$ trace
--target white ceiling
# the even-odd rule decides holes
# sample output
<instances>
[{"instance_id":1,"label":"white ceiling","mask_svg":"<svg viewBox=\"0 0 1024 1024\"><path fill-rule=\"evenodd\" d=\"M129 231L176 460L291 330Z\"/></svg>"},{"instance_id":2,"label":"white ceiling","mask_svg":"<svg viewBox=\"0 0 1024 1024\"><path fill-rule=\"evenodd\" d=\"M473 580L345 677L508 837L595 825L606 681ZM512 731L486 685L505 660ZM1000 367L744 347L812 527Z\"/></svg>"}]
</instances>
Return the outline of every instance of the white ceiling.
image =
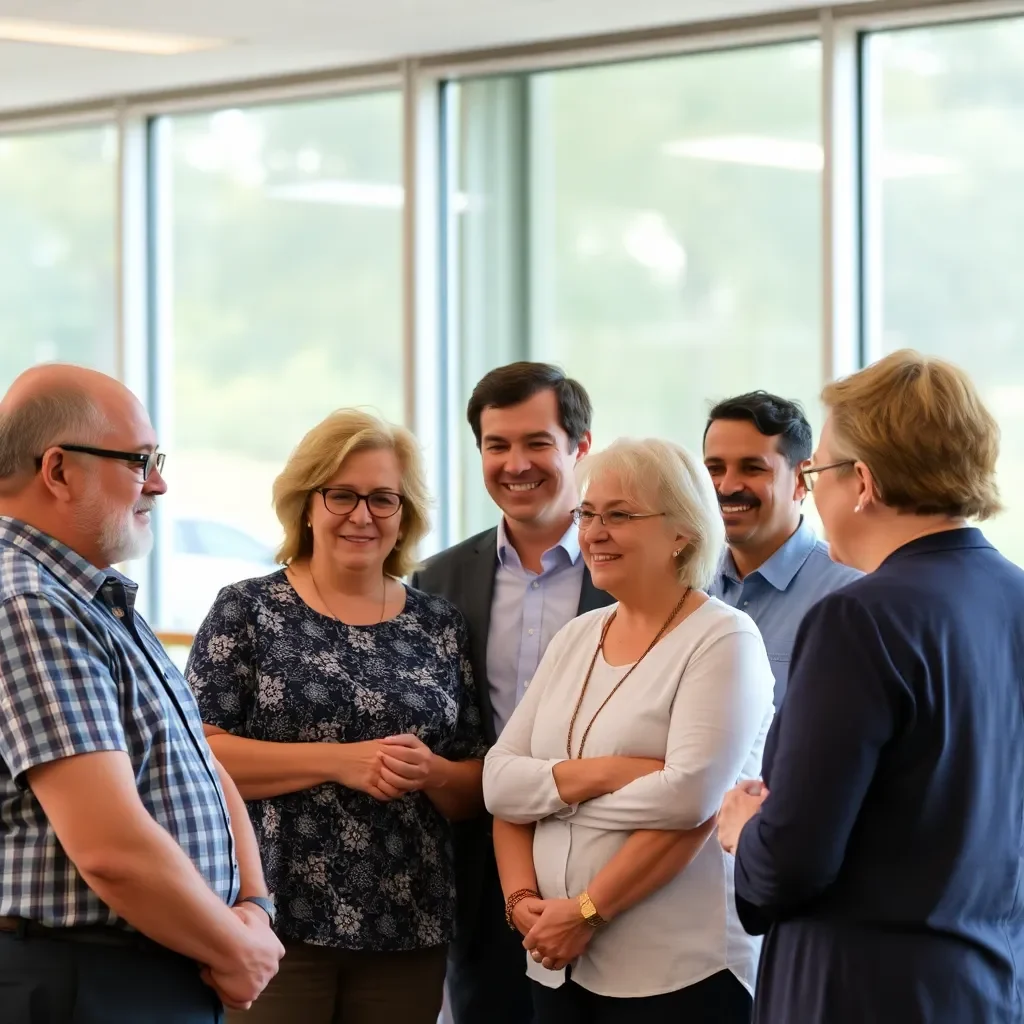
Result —
<instances>
[{"instance_id":1,"label":"white ceiling","mask_svg":"<svg viewBox=\"0 0 1024 1024\"><path fill-rule=\"evenodd\" d=\"M0 41L0 111L14 111L367 64L408 56L444 53L762 13L766 11L816 6L815 0L377 0L14 0L0 0L0 18L16 18L227 39L228 47L180 55L159 57Z\"/></svg>"}]
</instances>

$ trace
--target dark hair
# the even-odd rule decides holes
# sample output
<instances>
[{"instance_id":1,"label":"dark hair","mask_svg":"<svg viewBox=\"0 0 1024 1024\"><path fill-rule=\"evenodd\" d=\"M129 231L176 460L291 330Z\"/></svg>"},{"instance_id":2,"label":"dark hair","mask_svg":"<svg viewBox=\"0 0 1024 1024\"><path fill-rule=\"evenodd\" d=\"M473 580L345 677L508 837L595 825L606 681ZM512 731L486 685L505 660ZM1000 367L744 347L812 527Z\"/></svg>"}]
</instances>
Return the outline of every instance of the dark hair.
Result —
<instances>
[{"instance_id":1,"label":"dark hair","mask_svg":"<svg viewBox=\"0 0 1024 1024\"><path fill-rule=\"evenodd\" d=\"M474 388L467 407L467 417L479 449L482 443L481 418L485 408L505 408L525 402L539 392L550 390L554 392L558 406L560 425L568 436L573 451L591 428L592 407L589 395L579 382L567 376L560 368L544 362L520 361L496 368L485 375Z\"/></svg>"},{"instance_id":2,"label":"dark hair","mask_svg":"<svg viewBox=\"0 0 1024 1024\"><path fill-rule=\"evenodd\" d=\"M800 404L763 391L759 390L721 401L712 408L704 432L705 441L710 425L717 420L745 421L752 423L763 436L778 437L778 449L794 469L811 457L812 448L812 429Z\"/></svg>"}]
</instances>

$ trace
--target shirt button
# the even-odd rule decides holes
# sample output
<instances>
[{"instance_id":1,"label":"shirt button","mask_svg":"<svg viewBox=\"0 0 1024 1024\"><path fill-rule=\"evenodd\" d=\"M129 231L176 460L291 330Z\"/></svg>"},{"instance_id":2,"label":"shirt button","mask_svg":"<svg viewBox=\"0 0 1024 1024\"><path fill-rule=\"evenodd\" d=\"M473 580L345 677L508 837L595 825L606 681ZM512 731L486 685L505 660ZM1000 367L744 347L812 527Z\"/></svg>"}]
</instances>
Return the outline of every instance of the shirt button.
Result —
<instances>
[{"instance_id":1,"label":"shirt button","mask_svg":"<svg viewBox=\"0 0 1024 1024\"><path fill-rule=\"evenodd\" d=\"M118 619L123 618L125 613L123 609L119 607L113 607L113 613Z\"/></svg>"},{"instance_id":2,"label":"shirt button","mask_svg":"<svg viewBox=\"0 0 1024 1024\"><path fill-rule=\"evenodd\" d=\"M538 581L533 581L531 585L533 590L534 589L538 589L540 585Z\"/></svg>"},{"instance_id":3,"label":"shirt button","mask_svg":"<svg viewBox=\"0 0 1024 1024\"><path fill-rule=\"evenodd\" d=\"M528 635L533 636L535 632L536 631L532 628L528 630Z\"/></svg>"},{"instance_id":4,"label":"shirt button","mask_svg":"<svg viewBox=\"0 0 1024 1024\"><path fill-rule=\"evenodd\" d=\"M749 605L749 601L744 601L743 604L744 607L746 607Z\"/></svg>"},{"instance_id":5,"label":"shirt button","mask_svg":"<svg viewBox=\"0 0 1024 1024\"><path fill-rule=\"evenodd\" d=\"M523 685L524 689L524 690L528 688L530 684L531 680L527 679L529 680L525 680Z\"/></svg>"}]
</instances>

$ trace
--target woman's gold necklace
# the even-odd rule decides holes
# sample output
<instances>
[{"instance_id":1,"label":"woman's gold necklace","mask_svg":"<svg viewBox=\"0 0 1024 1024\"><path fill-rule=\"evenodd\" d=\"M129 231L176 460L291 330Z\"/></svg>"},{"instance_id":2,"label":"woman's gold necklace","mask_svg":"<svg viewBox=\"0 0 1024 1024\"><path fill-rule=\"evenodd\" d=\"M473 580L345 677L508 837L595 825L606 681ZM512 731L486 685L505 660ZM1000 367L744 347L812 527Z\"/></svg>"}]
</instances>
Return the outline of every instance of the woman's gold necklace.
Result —
<instances>
[{"instance_id":1,"label":"woman's gold necklace","mask_svg":"<svg viewBox=\"0 0 1024 1024\"><path fill-rule=\"evenodd\" d=\"M332 618L339 622L342 621L334 612L323 596L318 586L310 563L309 570L310 578L317 596ZM378 620L378 624L383 621L386 607L386 599L387 591L386 582L386 577L382 577L382 597L380 615Z\"/></svg>"}]
</instances>

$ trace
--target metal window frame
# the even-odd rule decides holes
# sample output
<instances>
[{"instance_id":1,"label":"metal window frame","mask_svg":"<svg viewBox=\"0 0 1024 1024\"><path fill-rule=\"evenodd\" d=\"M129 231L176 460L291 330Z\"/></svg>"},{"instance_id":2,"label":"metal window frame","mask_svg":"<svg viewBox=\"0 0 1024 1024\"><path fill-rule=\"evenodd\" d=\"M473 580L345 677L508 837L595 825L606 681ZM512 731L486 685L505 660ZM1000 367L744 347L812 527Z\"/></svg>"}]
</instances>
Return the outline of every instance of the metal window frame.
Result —
<instances>
[{"instance_id":1,"label":"metal window frame","mask_svg":"<svg viewBox=\"0 0 1024 1024\"><path fill-rule=\"evenodd\" d=\"M402 277L403 406L405 423L417 432L425 446L429 477L442 512L429 543L434 549L454 540L447 510L459 490L455 478L459 446L450 435L462 418L453 413L453 350L444 328L447 297L446 224L441 186L443 163L450 149L440 105L444 82L487 75L518 74L684 55L818 38L822 46L822 353L825 379L854 370L876 354L868 348L864 301L869 275L877 270L870 255L871 203L863 178L862 40L869 33L1024 16L1024 0L938 0L923 7L915 0L873 0L646 30L448 54L427 55L357 67L176 90L0 114L0 136L54 131L101 124L116 124L118 143L116 225L116 337L118 374L156 408L158 420L172 414L159 399L166 352L154 319L161 284L152 273L162 228L156 221L150 129L154 119L177 114L319 99L397 89L403 94L403 177L404 191Z\"/></svg>"}]
</instances>

